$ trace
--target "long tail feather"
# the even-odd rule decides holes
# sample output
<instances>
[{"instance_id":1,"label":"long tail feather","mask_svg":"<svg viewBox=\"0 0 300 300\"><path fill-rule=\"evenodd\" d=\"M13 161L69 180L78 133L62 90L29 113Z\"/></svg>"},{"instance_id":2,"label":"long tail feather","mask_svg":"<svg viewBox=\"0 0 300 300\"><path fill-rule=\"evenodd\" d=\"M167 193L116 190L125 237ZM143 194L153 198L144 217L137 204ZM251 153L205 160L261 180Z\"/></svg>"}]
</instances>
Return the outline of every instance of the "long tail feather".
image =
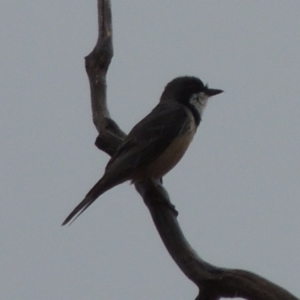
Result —
<instances>
[{"instance_id":1,"label":"long tail feather","mask_svg":"<svg viewBox=\"0 0 300 300\"><path fill-rule=\"evenodd\" d=\"M62 226L66 225L68 223L72 220L71 224L72 223L93 203L98 197L108 190L113 187L113 186L105 184L104 180L102 177L89 192L86 196L73 210L68 216L62 224Z\"/></svg>"}]
</instances>

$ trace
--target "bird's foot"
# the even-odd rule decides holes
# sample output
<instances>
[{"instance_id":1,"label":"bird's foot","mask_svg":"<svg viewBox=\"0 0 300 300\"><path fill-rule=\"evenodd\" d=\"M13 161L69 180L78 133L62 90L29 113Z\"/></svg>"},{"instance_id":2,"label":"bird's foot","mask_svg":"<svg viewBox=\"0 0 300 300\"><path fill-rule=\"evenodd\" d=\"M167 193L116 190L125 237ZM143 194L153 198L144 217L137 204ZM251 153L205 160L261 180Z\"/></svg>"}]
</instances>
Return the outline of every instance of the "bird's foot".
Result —
<instances>
[{"instance_id":1,"label":"bird's foot","mask_svg":"<svg viewBox=\"0 0 300 300\"><path fill-rule=\"evenodd\" d=\"M176 217L177 217L179 213L178 212L175 207L171 202L168 193L162 184L162 179L157 179L159 180L151 180L144 182L144 184L141 182L136 184L136 187L138 191L142 196L147 206L155 208L156 207L165 207L169 208Z\"/></svg>"}]
</instances>

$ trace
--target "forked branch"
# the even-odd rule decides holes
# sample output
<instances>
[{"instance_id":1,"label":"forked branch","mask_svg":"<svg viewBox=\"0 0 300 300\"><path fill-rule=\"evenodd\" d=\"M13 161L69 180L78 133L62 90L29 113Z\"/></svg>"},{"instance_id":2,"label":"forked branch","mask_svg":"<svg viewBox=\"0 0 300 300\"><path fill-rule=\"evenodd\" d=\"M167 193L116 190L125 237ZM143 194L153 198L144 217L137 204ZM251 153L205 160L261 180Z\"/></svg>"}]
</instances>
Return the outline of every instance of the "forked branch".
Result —
<instances>
[{"instance_id":1,"label":"forked branch","mask_svg":"<svg viewBox=\"0 0 300 300\"><path fill-rule=\"evenodd\" d=\"M142 197L150 212L156 227L169 253L176 263L186 276L198 286L199 290L199 294L196 299L199 300L214 300L223 297L229 298L240 297L251 300L297 300L297 298L284 289L259 276L247 271L221 268L212 265L201 259L188 243L181 230L174 211L170 209L171 202L167 193L160 182L149 182L141 184L136 184L136 188ZM113 55L112 30L111 5L110 0L98 0L98 19L99 33L96 45L91 53L85 58L86 64L86 69L89 79L90 84L93 121L99 133L95 143L99 149L111 155L115 152L124 139L126 135L119 127L116 122L111 119L107 106L106 91L106 74Z\"/></svg>"}]
</instances>

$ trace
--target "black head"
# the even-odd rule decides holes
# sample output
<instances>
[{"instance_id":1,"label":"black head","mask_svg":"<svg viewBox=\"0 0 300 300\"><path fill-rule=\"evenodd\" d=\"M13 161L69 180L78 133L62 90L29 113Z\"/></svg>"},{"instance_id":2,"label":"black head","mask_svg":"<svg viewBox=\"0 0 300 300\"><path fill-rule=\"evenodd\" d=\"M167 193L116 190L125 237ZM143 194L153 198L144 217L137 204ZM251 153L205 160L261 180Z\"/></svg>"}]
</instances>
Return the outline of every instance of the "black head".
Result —
<instances>
[{"instance_id":1,"label":"black head","mask_svg":"<svg viewBox=\"0 0 300 300\"><path fill-rule=\"evenodd\" d=\"M199 78L187 76L182 76L184 77L179 77L174 79L166 85L166 86L160 100L161 102L170 101L176 101L188 105L192 96L198 94L202 92L209 97L219 94L224 91L216 89L210 89L206 84L205 86Z\"/></svg>"}]
</instances>

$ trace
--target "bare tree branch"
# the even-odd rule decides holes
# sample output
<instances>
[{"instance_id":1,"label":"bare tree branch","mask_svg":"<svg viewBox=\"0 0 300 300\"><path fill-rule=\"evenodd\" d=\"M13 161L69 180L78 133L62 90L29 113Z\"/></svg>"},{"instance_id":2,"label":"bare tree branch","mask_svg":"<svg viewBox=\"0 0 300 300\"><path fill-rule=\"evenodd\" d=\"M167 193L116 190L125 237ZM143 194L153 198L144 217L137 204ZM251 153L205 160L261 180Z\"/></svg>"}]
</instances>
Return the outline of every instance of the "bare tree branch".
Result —
<instances>
[{"instance_id":1,"label":"bare tree branch","mask_svg":"<svg viewBox=\"0 0 300 300\"><path fill-rule=\"evenodd\" d=\"M248 271L220 268L209 264L199 257L186 240L181 230L175 214L167 192L159 182L136 183L135 187L142 197L150 212L156 227L168 251L176 263L185 275L199 287L199 294L195 300L215 300L224 297L228 298L241 297L251 300L297 300L297 298L284 289L265 279ZM106 94L106 74L113 55L112 32L111 4L109 0L98 0L98 19L99 33L96 45L91 53L85 58L86 68L90 83L93 121L99 133L95 143L99 149L111 155L115 152L124 139L126 135L111 118L107 107Z\"/></svg>"},{"instance_id":2,"label":"bare tree branch","mask_svg":"<svg viewBox=\"0 0 300 300\"><path fill-rule=\"evenodd\" d=\"M107 107L106 96L106 74L112 58L113 56L112 33L111 8L110 1L98 1L98 40L93 50L85 59L86 70L89 78L91 94L91 102L93 117L93 121L99 133L99 137L97 138L95 143L98 148L111 155L112 155L121 143L125 136L125 134L111 118Z\"/></svg>"}]
</instances>

